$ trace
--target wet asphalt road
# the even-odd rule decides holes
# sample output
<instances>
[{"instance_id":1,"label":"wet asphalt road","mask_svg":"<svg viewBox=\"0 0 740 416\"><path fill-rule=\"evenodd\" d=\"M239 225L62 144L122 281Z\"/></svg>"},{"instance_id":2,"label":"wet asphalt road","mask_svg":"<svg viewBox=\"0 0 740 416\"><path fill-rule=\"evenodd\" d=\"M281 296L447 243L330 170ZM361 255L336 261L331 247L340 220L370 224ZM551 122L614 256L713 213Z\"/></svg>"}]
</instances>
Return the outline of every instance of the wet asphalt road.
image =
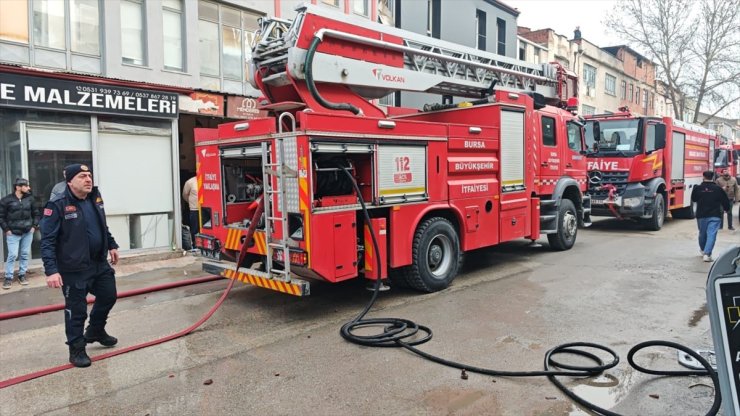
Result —
<instances>
[{"instance_id":1,"label":"wet asphalt road","mask_svg":"<svg viewBox=\"0 0 740 416\"><path fill-rule=\"evenodd\" d=\"M337 285L312 285L312 296L300 299L238 283L220 310L195 333L180 339L99 362L87 369L73 369L0 390L0 415L48 414L205 415L230 414L269 415L384 415L586 415L545 378L518 379L470 374L465 381L458 370L435 364L400 349L376 349L349 344L339 336L339 327L362 310L370 295L359 280ZM713 393L707 377L658 378L638 373L628 367L625 356L633 344L659 338L699 349L712 347L704 291L709 266L699 258L694 221L670 220L661 232L646 232L630 224L614 220L600 220L589 230L580 230L576 246L568 252L554 253L546 247L530 248L525 240L468 254L461 275L448 290L425 296L401 289L382 293L369 317L402 317L433 328L434 340L420 347L425 351L471 365L506 370L540 370L545 352L557 344L575 341L599 342L617 351L623 363L596 379L562 379L570 388L599 405L629 415L700 415L710 408ZM227 282L222 281L118 301L107 327L123 347L158 338L191 325L216 302ZM0 323L0 380L66 363L61 311ZM183 267L151 270L119 278L119 291L199 275L197 263ZM60 295L38 286L0 295L0 311L62 301ZM650 367L677 369L676 352L653 349L642 354L638 361ZM732 244L740 244L740 233L721 231L716 252ZM91 356L107 351L94 346L87 348Z\"/></svg>"}]
</instances>

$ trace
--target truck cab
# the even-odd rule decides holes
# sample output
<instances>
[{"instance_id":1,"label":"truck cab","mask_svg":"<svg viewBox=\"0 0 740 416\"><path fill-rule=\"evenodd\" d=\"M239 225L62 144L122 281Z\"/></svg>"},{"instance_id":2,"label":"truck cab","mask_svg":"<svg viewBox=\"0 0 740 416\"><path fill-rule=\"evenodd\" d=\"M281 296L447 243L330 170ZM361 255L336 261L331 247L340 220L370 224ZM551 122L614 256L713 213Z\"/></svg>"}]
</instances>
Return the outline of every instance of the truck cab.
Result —
<instances>
[{"instance_id":1,"label":"truck cab","mask_svg":"<svg viewBox=\"0 0 740 416\"><path fill-rule=\"evenodd\" d=\"M725 169L729 171L730 175L736 177L739 182L740 180L740 145L733 145L727 144L718 146L714 153L714 162L713 167L716 174L721 174Z\"/></svg>"}]
</instances>

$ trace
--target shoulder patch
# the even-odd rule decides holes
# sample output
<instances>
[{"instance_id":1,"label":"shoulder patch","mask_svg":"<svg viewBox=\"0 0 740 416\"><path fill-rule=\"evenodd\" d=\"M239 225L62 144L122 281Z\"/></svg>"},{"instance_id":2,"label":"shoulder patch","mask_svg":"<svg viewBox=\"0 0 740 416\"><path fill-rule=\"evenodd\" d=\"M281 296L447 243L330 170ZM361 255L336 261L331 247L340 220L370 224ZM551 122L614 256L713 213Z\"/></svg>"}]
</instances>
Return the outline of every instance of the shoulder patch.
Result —
<instances>
[{"instance_id":1,"label":"shoulder patch","mask_svg":"<svg viewBox=\"0 0 740 416\"><path fill-rule=\"evenodd\" d=\"M49 208L45 208L43 213L45 217L46 216L51 216L53 214L53 210Z\"/></svg>"}]
</instances>

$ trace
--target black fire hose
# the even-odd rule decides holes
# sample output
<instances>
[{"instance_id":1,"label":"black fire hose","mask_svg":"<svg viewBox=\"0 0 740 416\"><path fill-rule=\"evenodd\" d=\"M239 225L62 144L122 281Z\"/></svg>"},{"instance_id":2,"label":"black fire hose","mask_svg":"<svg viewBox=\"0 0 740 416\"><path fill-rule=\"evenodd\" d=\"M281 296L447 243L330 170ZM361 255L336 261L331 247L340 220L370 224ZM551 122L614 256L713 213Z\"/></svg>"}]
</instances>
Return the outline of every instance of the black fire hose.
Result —
<instances>
[{"instance_id":1,"label":"black fire hose","mask_svg":"<svg viewBox=\"0 0 740 416\"><path fill-rule=\"evenodd\" d=\"M378 296L382 280L378 277L375 283L372 297L361 313L341 327L340 334L347 341L364 346L403 348L431 361L457 369L490 376L513 377L526 377L545 376L560 390L572 400L581 406L599 415L610 416L622 415L600 407L571 392L556 376L585 377L597 376L617 365L620 360L616 352L603 345L587 342L574 342L559 345L546 352L543 371L501 371L468 365L442 358L417 349L416 347L432 339L432 329L406 319L396 318L364 318L372 307ZM703 357L688 347L669 341L656 340L643 342L632 347L628 353L628 362L634 369L647 374L662 376L708 376L713 380L714 398L712 406L706 415L713 416L718 413L721 403L721 398L717 373ZM636 364L633 359L635 354L642 349L656 346L670 347L686 353L694 358L703 366L705 370L681 371L650 370ZM367 209L356 181L345 167L339 166L351 180L358 197L366 223L370 230L370 234L375 252L377 270L381 270L380 251ZM594 366L579 366L562 363L554 358L560 354L568 354L584 357L594 362ZM359 335L355 333L359 328L382 327L382 332L371 335ZM597 355L582 348L602 351L611 356L611 361L606 363Z\"/></svg>"},{"instance_id":2,"label":"black fire hose","mask_svg":"<svg viewBox=\"0 0 740 416\"><path fill-rule=\"evenodd\" d=\"M323 98L317 90L313 77L313 57L319 45L323 40L319 37L314 37L307 52L304 67L306 83L309 91L314 99L321 105L326 108L334 110L349 111L356 115L361 115L361 109L349 103L333 103Z\"/></svg>"}]
</instances>

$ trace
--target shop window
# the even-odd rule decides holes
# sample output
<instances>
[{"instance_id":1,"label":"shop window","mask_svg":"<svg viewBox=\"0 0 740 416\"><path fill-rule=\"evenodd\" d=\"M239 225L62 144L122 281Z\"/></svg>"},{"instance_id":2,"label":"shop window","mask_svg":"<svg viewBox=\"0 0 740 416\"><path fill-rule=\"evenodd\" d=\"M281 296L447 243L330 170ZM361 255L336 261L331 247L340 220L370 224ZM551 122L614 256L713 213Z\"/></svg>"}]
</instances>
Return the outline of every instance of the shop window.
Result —
<instances>
[{"instance_id":1,"label":"shop window","mask_svg":"<svg viewBox=\"0 0 740 416\"><path fill-rule=\"evenodd\" d=\"M122 59L123 63L137 65L146 65L145 46L145 28L144 5L143 0L121 0L121 41Z\"/></svg>"},{"instance_id":2,"label":"shop window","mask_svg":"<svg viewBox=\"0 0 740 416\"><path fill-rule=\"evenodd\" d=\"M183 7L182 0L163 0L162 4L163 8L163 37L164 45L163 52L164 68L169 70L184 71L183 26Z\"/></svg>"},{"instance_id":3,"label":"shop window","mask_svg":"<svg viewBox=\"0 0 740 416\"><path fill-rule=\"evenodd\" d=\"M28 19L28 0L16 0L2 4L3 11L0 14L0 40L4 40L14 42L28 44L29 40Z\"/></svg>"}]
</instances>

